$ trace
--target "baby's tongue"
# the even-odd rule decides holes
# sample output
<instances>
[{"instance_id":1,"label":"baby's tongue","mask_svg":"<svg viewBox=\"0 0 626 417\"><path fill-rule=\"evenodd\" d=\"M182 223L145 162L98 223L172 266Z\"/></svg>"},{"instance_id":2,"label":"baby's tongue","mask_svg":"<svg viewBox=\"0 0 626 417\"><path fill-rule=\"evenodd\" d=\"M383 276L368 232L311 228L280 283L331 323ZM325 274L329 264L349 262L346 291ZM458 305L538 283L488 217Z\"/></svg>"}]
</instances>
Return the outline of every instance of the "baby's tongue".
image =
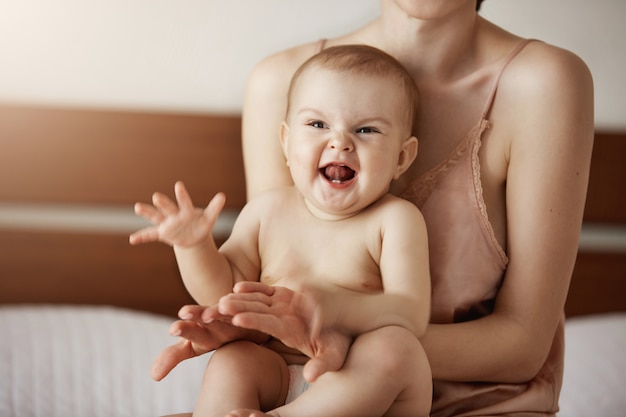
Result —
<instances>
[{"instance_id":1,"label":"baby's tongue","mask_svg":"<svg viewBox=\"0 0 626 417\"><path fill-rule=\"evenodd\" d=\"M352 179L354 176L354 171L350 168L344 165L329 165L324 169L324 174L330 181L335 182L343 182Z\"/></svg>"}]
</instances>

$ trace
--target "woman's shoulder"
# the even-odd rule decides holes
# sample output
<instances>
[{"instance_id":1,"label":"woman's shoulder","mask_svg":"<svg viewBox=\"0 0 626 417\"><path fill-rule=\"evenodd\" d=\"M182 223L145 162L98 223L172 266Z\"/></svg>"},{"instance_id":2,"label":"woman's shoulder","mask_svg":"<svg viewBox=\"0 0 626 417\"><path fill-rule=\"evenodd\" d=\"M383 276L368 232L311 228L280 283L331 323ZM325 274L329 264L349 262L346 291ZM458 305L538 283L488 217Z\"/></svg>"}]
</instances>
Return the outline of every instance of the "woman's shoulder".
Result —
<instances>
[{"instance_id":1,"label":"woman's shoulder","mask_svg":"<svg viewBox=\"0 0 626 417\"><path fill-rule=\"evenodd\" d=\"M584 61L571 51L539 41L532 40L512 59L503 71L497 87L497 93L492 111L492 118L507 125L510 132L523 132L524 141L530 143L529 137L533 136L541 140L542 135L537 133L544 131L549 132L551 127L558 125L584 128L587 120L577 120L592 113L593 101L593 83L590 71Z\"/></svg>"},{"instance_id":2,"label":"woman's shoulder","mask_svg":"<svg viewBox=\"0 0 626 417\"><path fill-rule=\"evenodd\" d=\"M488 61L500 62L508 58L510 59L502 75L502 83L509 82L513 85L520 85L519 81L535 80L537 82L543 82L553 77L589 77L589 71L584 61L573 52L541 40L532 38L526 39L518 36L486 20L482 20L480 35L478 41L485 56L489 57ZM521 49L514 52L520 45Z\"/></svg>"},{"instance_id":3,"label":"woman's shoulder","mask_svg":"<svg viewBox=\"0 0 626 417\"><path fill-rule=\"evenodd\" d=\"M503 73L499 88L505 90L513 90L518 93L537 94L544 95L552 91L556 93L563 93L569 90L587 86L591 84L592 80L590 71L584 61L574 53L566 49L537 40L530 40L527 44L511 62Z\"/></svg>"},{"instance_id":4,"label":"woman's shoulder","mask_svg":"<svg viewBox=\"0 0 626 417\"><path fill-rule=\"evenodd\" d=\"M266 57L257 63L253 68L248 78L248 88L253 87L260 87L268 90L278 88L285 89L288 85L292 76L299 67L308 59L326 47L352 43L358 43L359 35L364 29L359 30L334 38L322 38L279 51Z\"/></svg>"},{"instance_id":5,"label":"woman's shoulder","mask_svg":"<svg viewBox=\"0 0 626 417\"><path fill-rule=\"evenodd\" d=\"M314 41L277 52L264 58L254 66L248 78L248 88L262 88L269 91L279 88L284 90L288 85L294 72L296 71L298 67L319 50L320 41Z\"/></svg>"},{"instance_id":6,"label":"woman's shoulder","mask_svg":"<svg viewBox=\"0 0 626 417\"><path fill-rule=\"evenodd\" d=\"M549 145L555 153L574 146L586 149L593 140L593 107L594 97L592 76L589 69L583 60L574 53L565 49L539 41L530 41L519 53L505 69L499 83L492 114L494 124L493 128L506 136L509 140L506 150L507 158L513 158L514 151L518 155L530 155L536 149L548 150ZM496 121L501 127L495 127Z\"/></svg>"}]
</instances>

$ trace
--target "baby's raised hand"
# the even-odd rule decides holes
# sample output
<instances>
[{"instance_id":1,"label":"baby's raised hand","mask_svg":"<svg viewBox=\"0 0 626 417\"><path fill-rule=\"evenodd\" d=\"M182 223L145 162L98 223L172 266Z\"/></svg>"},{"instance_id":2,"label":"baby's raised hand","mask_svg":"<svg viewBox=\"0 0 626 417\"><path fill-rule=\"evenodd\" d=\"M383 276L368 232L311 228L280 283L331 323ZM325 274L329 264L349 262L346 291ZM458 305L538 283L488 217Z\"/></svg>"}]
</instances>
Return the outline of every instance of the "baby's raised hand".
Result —
<instances>
[{"instance_id":1,"label":"baby's raised hand","mask_svg":"<svg viewBox=\"0 0 626 417\"><path fill-rule=\"evenodd\" d=\"M149 220L153 225L129 235L130 244L137 244L158 241L174 246L189 247L202 243L211 237L211 233L217 219L225 203L225 195L221 193L216 194L205 209L195 207L183 183L179 181L175 185L176 203L162 193L155 193L152 198L153 204L136 203L134 209L136 214Z\"/></svg>"}]
</instances>

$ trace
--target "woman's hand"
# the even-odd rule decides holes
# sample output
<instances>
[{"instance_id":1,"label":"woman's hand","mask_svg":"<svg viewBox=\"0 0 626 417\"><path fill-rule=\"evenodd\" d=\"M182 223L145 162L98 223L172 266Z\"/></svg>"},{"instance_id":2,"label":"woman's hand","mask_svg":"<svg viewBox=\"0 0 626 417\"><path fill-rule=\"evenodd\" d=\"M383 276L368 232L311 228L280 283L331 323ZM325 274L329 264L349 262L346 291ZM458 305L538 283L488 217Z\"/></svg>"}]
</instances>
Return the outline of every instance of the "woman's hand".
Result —
<instances>
[{"instance_id":1,"label":"woman's hand","mask_svg":"<svg viewBox=\"0 0 626 417\"><path fill-rule=\"evenodd\" d=\"M176 203L163 194L157 192L153 196L153 205L137 203L134 208L136 214L150 221L153 225L131 234L129 240L131 244L137 244L158 241L174 246L190 247L206 241L211 235L212 230L225 203L225 195L219 192L211 201L205 209L195 208L183 182L176 182L175 187Z\"/></svg>"},{"instance_id":2,"label":"woman's hand","mask_svg":"<svg viewBox=\"0 0 626 417\"><path fill-rule=\"evenodd\" d=\"M178 342L164 349L158 356L153 364L151 371L152 378L159 381L169 374L172 369L183 361L212 351L229 342L236 340L248 340L257 343L263 343L269 339L267 335L257 331L234 326L229 323L229 319L220 315L214 307L206 307L195 305L189 305L181 308L179 312L181 320L174 322L170 328L170 334L181 337Z\"/></svg>"},{"instance_id":3,"label":"woman's hand","mask_svg":"<svg viewBox=\"0 0 626 417\"><path fill-rule=\"evenodd\" d=\"M299 350L310 358L304 368L304 378L310 382L314 381L325 372L338 370L342 367L352 341L351 337L342 333L336 328L329 326L323 326L323 313L320 307L319 296L310 291L296 292L284 287L274 287L255 282L241 282L235 285L234 293L224 296L220 301L216 309L204 315L205 319L210 319L212 314L232 317L232 324L238 327L260 331L276 338L286 345Z\"/></svg>"}]
</instances>

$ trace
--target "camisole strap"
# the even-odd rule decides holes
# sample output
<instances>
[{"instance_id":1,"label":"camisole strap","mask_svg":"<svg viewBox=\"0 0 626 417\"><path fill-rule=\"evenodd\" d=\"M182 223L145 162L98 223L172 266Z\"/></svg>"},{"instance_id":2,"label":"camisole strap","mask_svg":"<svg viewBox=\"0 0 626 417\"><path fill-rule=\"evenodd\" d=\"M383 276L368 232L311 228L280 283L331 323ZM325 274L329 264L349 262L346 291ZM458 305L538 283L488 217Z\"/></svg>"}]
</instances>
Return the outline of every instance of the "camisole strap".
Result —
<instances>
[{"instance_id":1,"label":"camisole strap","mask_svg":"<svg viewBox=\"0 0 626 417\"><path fill-rule=\"evenodd\" d=\"M511 51L502 64L497 74L481 115L482 119L485 119L490 109L498 87L501 76L504 71L508 65L528 43L532 41L532 39L524 39L516 45L516 47Z\"/></svg>"},{"instance_id":2,"label":"camisole strap","mask_svg":"<svg viewBox=\"0 0 626 417\"><path fill-rule=\"evenodd\" d=\"M324 38L318 41L317 49L316 53L318 53L322 51L325 47L327 40L328 39Z\"/></svg>"}]
</instances>

